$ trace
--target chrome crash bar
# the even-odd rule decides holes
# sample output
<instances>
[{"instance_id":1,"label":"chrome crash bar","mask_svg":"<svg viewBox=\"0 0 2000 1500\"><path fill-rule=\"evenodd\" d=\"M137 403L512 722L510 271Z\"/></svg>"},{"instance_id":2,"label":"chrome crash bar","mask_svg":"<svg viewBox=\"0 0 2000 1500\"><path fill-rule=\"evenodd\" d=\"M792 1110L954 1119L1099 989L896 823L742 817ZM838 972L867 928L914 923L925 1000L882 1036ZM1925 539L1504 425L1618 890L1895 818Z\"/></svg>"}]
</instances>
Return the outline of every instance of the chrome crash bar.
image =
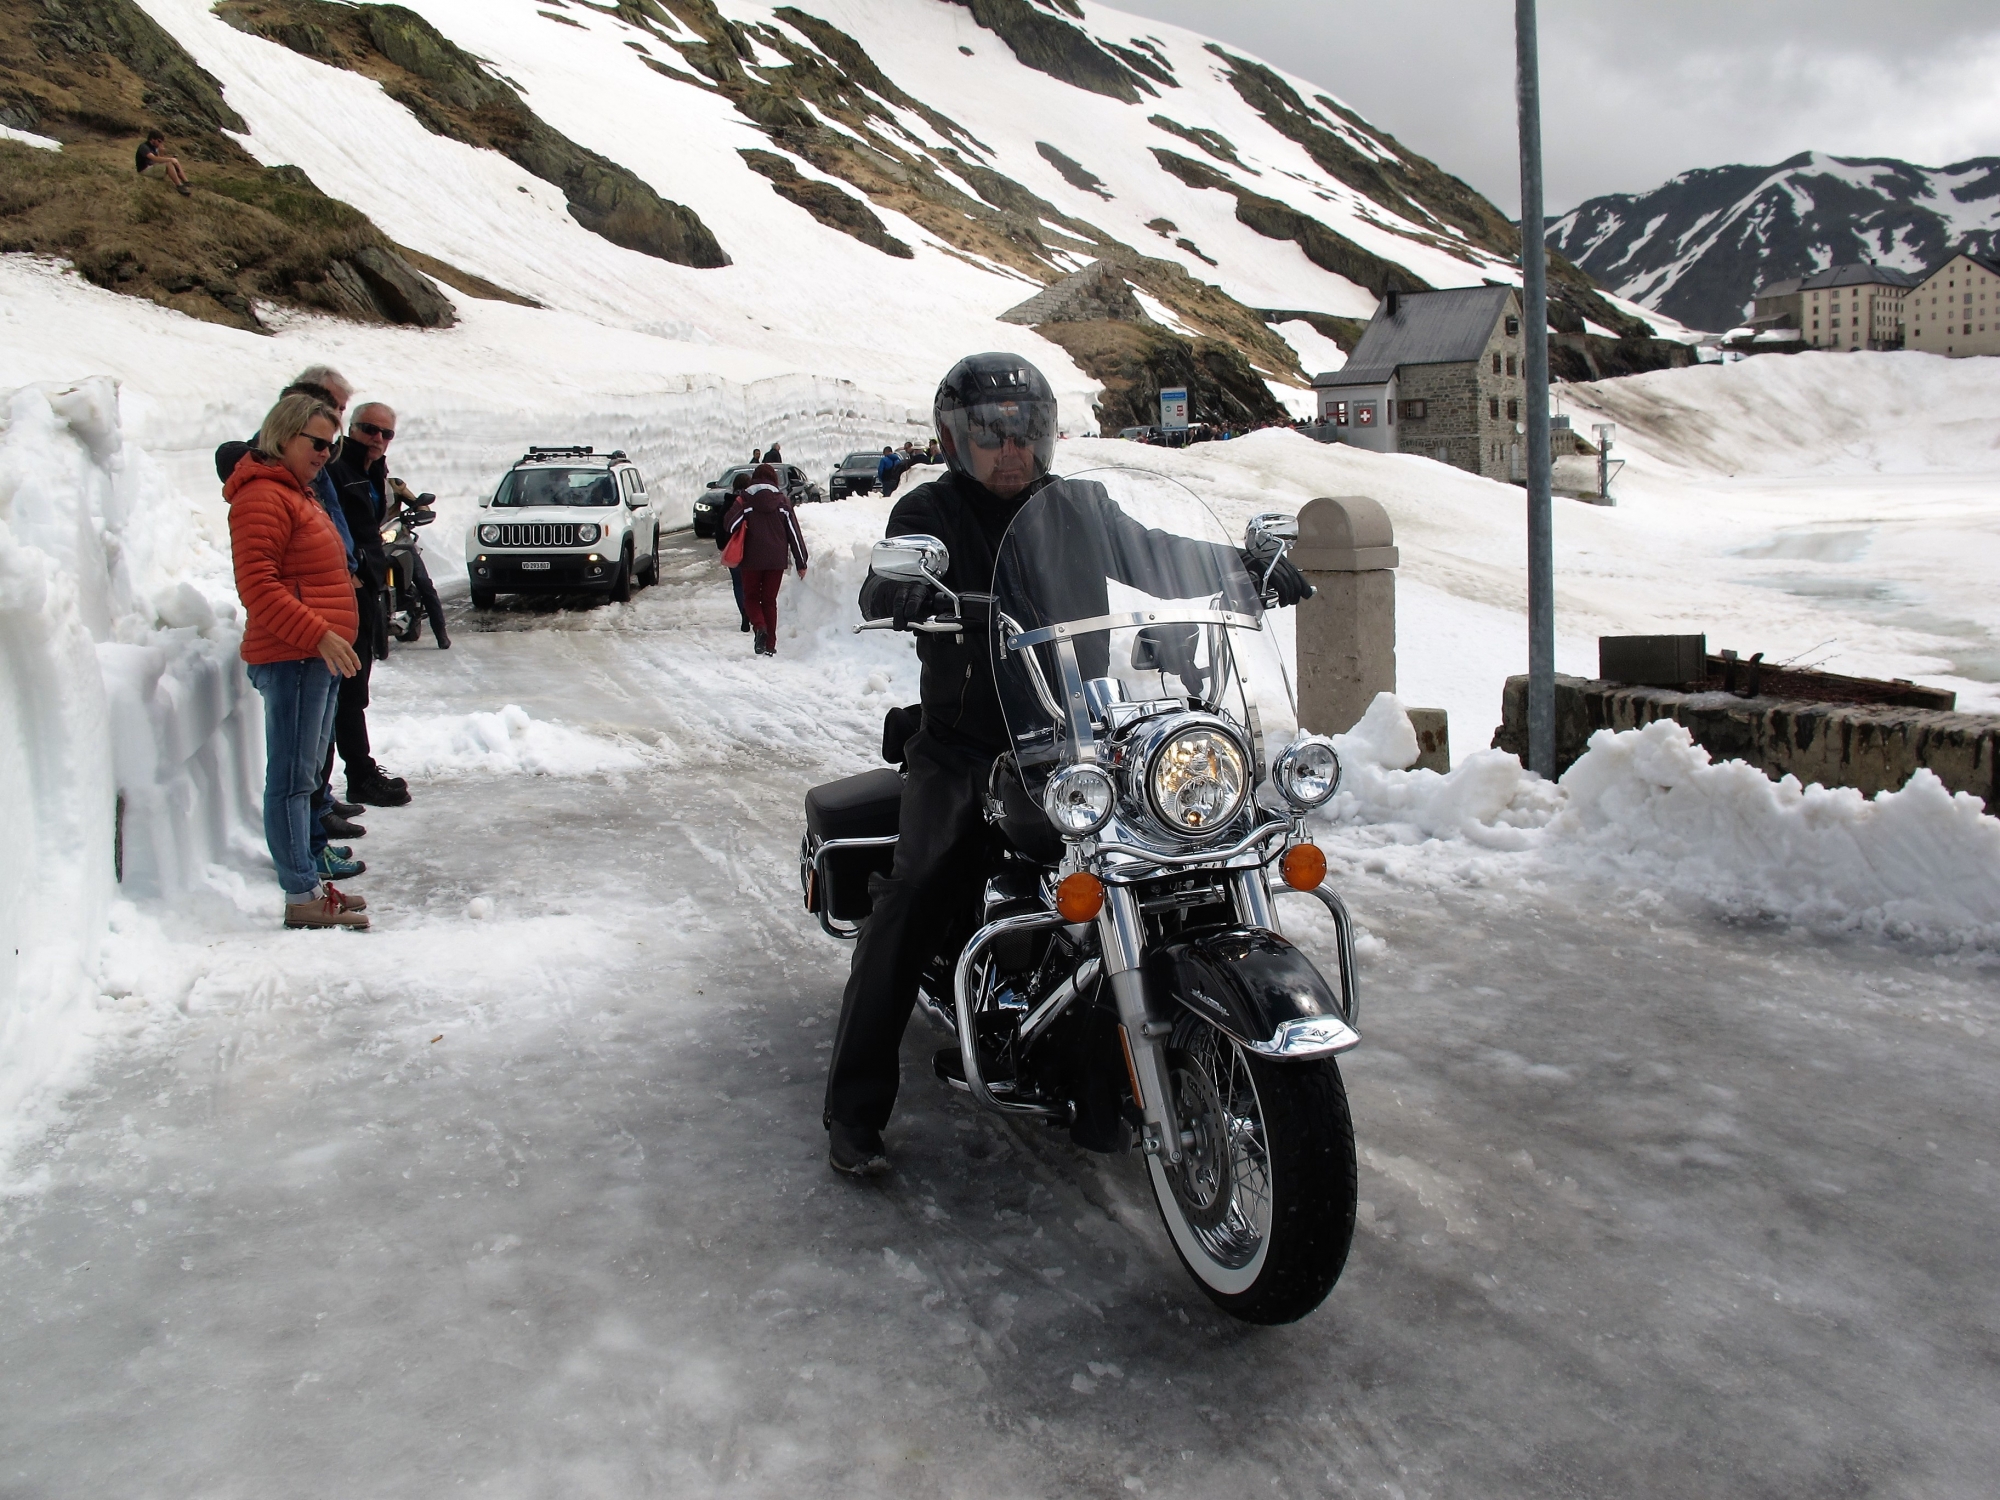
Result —
<instances>
[{"instance_id":1,"label":"chrome crash bar","mask_svg":"<svg viewBox=\"0 0 2000 1500\"><path fill-rule=\"evenodd\" d=\"M1324 904L1334 923L1343 1019L1349 1028L1357 1028L1359 1003L1357 969L1354 947L1352 918L1342 898L1323 883L1315 889L1296 893L1312 896ZM1286 885L1270 887L1275 892L1284 893L1291 892L1295 889Z\"/></svg>"},{"instance_id":2,"label":"chrome crash bar","mask_svg":"<svg viewBox=\"0 0 2000 1500\"><path fill-rule=\"evenodd\" d=\"M982 927L972 938L958 960L953 983L959 1045L967 1088L977 1104L996 1113L1045 1118L1062 1118L1065 1112L1046 1106L998 1099L982 1076L977 1053L977 1034L972 1022L971 975L978 960L995 939L1009 933L1035 931L1066 924L1064 918L1054 910L1003 917Z\"/></svg>"},{"instance_id":3,"label":"chrome crash bar","mask_svg":"<svg viewBox=\"0 0 2000 1500\"><path fill-rule=\"evenodd\" d=\"M899 834L875 837L823 840L814 850L812 858L813 879L819 893L826 890L825 859L831 851L892 846L898 842ZM836 925L830 915L830 904L822 899L816 914L823 931L839 940L854 940L859 934L860 924Z\"/></svg>"}]
</instances>

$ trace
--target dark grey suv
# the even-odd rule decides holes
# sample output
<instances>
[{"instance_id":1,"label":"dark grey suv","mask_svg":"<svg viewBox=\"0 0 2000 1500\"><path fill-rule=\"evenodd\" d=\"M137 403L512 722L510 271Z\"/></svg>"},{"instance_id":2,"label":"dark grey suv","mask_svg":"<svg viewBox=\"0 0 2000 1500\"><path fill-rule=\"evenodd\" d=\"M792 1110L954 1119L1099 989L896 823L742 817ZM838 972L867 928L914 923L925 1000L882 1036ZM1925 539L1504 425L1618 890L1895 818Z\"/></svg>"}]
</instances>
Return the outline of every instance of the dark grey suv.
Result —
<instances>
[{"instance_id":1,"label":"dark grey suv","mask_svg":"<svg viewBox=\"0 0 2000 1500\"><path fill-rule=\"evenodd\" d=\"M707 484L705 491L693 504L693 529L697 537L713 538L730 501L736 476L749 476L755 472L757 465L742 465L728 469ZM795 465L782 463L776 466L787 493L795 504L818 503L826 498L823 491L808 479L803 469Z\"/></svg>"},{"instance_id":2,"label":"dark grey suv","mask_svg":"<svg viewBox=\"0 0 2000 1500\"><path fill-rule=\"evenodd\" d=\"M863 495L871 493L876 489L879 466L882 454L871 450L851 453L841 460L832 472L829 480L828 491L830 498L837 500L850 495Z\"/></svg>"}]
</instances>

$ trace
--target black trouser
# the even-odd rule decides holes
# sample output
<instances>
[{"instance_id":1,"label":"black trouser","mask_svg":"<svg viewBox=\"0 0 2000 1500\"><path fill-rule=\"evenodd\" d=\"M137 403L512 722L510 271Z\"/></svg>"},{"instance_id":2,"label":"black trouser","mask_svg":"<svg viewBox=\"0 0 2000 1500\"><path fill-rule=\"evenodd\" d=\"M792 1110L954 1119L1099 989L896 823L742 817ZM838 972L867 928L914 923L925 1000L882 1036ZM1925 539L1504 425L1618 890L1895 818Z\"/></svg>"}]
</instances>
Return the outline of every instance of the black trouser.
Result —
<instances>
[{"instance_id":1,"label":"black trouser","mask_svg":"<svg viewBox=\"0 0 2000 1500\"><path fill-rule=\"evenodd\" d=\"M370 699L369 683L375 659L373 644L380 615L378 592L370 587L356 590L360 627L357 643L360 667L353 676L342 679L339 686L334 725L334 741L350 782L371 774L375 769L365 715Z\"/></svg>"},{"instance_id":2,"label":"black trouser","mask_svg":"<svg viewBox=\"0 0 2000 1500\"><path fill-rule=\"evenodd\" d=\"M412 580L416 593L430 624L434 638L440 645L448 640L444 613L440 598L423 560L421 551L413 551L411 555Z\"/></svg>"},{"instance_id":3,"label":"black trouser","mask_svg":"<svg viewBox=\"0 0 2000 1500\"><path fill-rule=\"evenodd\" d=\"M987 842L981 805L993 757L941 745L922 729L905 746L907 776L901 802L899 833L891 875L871 879L872 909L857 941L829 1069L824 1120L880 1129L889 1121L898 1089L900 1048L922 970L982 886Z\"/></svg>"}]
</instances>

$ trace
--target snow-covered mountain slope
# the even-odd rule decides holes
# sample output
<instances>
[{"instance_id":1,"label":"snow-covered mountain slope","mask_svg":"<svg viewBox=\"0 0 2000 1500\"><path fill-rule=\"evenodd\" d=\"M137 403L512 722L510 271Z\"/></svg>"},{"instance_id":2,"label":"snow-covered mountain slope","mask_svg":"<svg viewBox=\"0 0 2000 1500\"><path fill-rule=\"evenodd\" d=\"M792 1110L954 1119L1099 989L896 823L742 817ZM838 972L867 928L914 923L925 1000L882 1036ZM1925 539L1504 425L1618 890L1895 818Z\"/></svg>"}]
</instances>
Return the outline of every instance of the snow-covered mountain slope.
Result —
<instances>
[{"instance_id":1,"label":"snow-covered mountain slope","mask_svg":"<svg viewBox=\"0 0 2000 1500\"><path fill-rule=\"evenodd\" d=\"M1756 286L1841 264L1871 262L1911 272L1925 271L1962 244L1989 255L2000 240L2000 158L1979 158L1936 169L1888 159L1838 158L1808 151L1773 167L1727 166L1686 172L1650 192L1596 197L1550 223L1547 243L1620 296L1695 328L1723 331L1740 322Z\"/></svg>"},{"instance_id":2,"label":"snow-covered mountain slope","mask_svg":"<svg viewBox=\"0 0 2000 1500\"><path fill-rule=\"evenodd\" d=\"M213 82L213 97L176 115L175 132L213 135L216 163L193 162L196 196L147 206L156 226L217 208L204 194L237 147L266 167L289 167L439 278L456 309L496 293L680 348L661 357L683 366L688 348L736 350L790 371L855 380L882 397L920 402L950 359L975 348L1015 348L1048 368L1069 399L1072 430L1089 429L1094 379L1051 341L994 320L1050 281L1102 257L1116 258L1183 334L1220 341L1293 398L1328 360L1327 319L1366 319L1384 285L1444 286L1512 279L1513 229L1493 206L1308 83L1186 31L1069 0L828 0L807 10L753 0L630 0L615 6L560 0L419 0L409 8L279 0L106 0L148 17L193 66ZM219 254L150 294L184 312L268 326L338 295L257 261L255 247ZM110 150L91 113L33 74L23 53L5 83L31 100L17 123L62 141L61 155ZM124 291L145 290L168 236L155 226L116 253L78 259L89 278ZM1572 271L1568 292L1597 326L1619 332L1635 311L1603 300ZM168 98L144 53L118 53L150 100ZM0 141L47 177L52 154ZM234 184L229 213L263 187ZM73 31L63 45L113 45Z\"/></svg>"}]
</instances>

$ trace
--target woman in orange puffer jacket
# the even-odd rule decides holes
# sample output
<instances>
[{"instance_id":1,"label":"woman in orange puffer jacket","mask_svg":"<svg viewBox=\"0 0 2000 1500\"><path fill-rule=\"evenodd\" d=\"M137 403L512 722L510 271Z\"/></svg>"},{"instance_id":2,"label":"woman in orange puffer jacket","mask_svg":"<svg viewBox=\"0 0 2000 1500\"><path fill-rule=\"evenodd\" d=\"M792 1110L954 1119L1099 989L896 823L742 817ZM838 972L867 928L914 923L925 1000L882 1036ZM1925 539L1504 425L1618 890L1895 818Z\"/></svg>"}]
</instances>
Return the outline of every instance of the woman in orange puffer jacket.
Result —
<instances>
[{"instance_id":1,"label":"woman in orange puffer jacket","mask_svg":"<svg viewBox=\"0 0 2000 1500\"><path fill-rule=\"evenodd\" d=\"M225 483L236 586L248 617L241 652L265 705L267 762L264 795L264 835L286 896L285 926L366 928L365 902L323 883L314 867L310 838L311 798L319 783L340 680L360 668L352 643L359 632L354 587L339 534L312 489L340 434L334 410L309 395L283 397L267 414L255 448L241 459Z\"/></svg>"}]
</instances>

